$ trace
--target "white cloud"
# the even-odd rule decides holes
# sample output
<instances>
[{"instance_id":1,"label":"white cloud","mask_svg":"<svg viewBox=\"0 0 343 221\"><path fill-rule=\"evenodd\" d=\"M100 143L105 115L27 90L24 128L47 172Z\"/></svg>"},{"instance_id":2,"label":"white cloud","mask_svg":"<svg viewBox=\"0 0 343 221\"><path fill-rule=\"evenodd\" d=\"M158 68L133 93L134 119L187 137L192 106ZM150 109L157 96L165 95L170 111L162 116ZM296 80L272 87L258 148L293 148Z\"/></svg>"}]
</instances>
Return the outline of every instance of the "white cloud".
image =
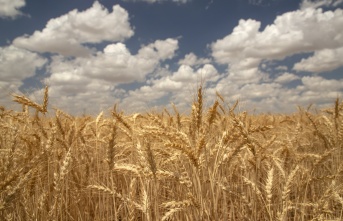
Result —
<instances>
[{"instance_id":1,"label":"white cloud","mask_svg":"<svg viewBox=\"0 0 343 221\"><path fill-rule=\"evenodd\" d=\"M106 101L108 106L119 100L123 95L118 88L118 85L124 83L131 83L137 81L142 82L146 80L147 75L154 72L159 66L161 61L172 58L178 48L178 41L175 39L168 39L164 40L158 40L141 48L136 55L131 54L123 43L110 44L106 46L104 50L95 54L90 57L81 57L73 59L67 59L61 56L53 56L49 69L51 76L45 79L45 83L49 84L51 89L52 103L61 108L65 107L74 111L77 109L76 105L73 101L77 99L79 108L88 108L88 111L97 111L99 106L106 107ZM89 104L88 95L92 102L94 107L89 108ZM154 96L145 97L145 99L154 99ZM99 96L99 102L94 98Z\"/></svg>"},{"instance_id":2,"label":"white cloud","mask_svg":"<svg viewBox=\"0 0 343 221\"><path fill-rule=\"evenodd\" d=\"M261 70L270 70L266 62L278 59L279 61L291 55L309 52L315 52L314 56L295 65L295 69L300 70L317 71L315 72L333 70L343 65L340 58L342 57L340 48L343 48L343 10L337 9L334 11L324 11L320 9L307 8L307 9L288 12L277 17L274 22L261 31L261 23L252 19L244 20L240 20L238 25L233 29L232 33L217 41L211 44L212 55L218 64L228 64L228 72L227 81L231 81L240 86L248 83L251 84L262 82L268 79L268 74ZM277 80L281 83L295 77L292 75L285 75Z\"/></svg>"},{"instance_id":3,"label":"white cloud","mask_svg":"<svg viewBox=\"0 0 343 221\"><path fill-rule=\"evenodd\" d=\"M320 50L315 52L314 55L308 58L302 60L294 65L293 69L299 71L304 71L318 73L335 70L336 69L342 66L343 66L343 47L336 49L326 49Z\"/></svg>"},{"instance_id":4,"label":"white cloud","mask_svg":"<svg viewBox=\"0 0 343 221\"><path fill-rule=\"evenodd\" d=\"M49 107L58 108L62 110L72 114L79 115L85 112L88 114L96 114L102 111L106 111L110 109L114 104L119 102L121 100L117 97L121 96L122 91L114 89L115 90L107 90L107 86L100 83L96 82L93 87L86 86L88 87L88 89L74 94L70 93L65 93L65 88L61 87L53 86L49 87ZM41 102L43 92L44 91L40 90L35 92L30 96L33 100L37 100L34 98L39 98L38 102Z\"/></svg>"},{"instance_id":5,"label":"white cloud","mask_svg":"<svg viewBox=\"0 0 343 221\"><path fill-rule=\"evenodd\" d=\"M343 2L343 0L303 0L300 5L300 9L315 8L324 7L322 6L329 7L336 7L342 4Z\"/></svg>"},{"instance_id":6,"label":"white cloud","mask_svg":"<svg viewBox=\"0 0 343 221\"><path fill-rule=\"evenodd\" d=\"M314 55L296 64L294 69L315 72L329 71L342 66L341 57L342 59L341 49L343 44L342 33L343 23L342 9L334 12L324 13L320 10L307 9L305 13L313 13L313 18L304 19L298 18L299 23L296 23L297 18L290 15L304 12L298 11L282 15L270 26L263 30L259 31L260 23L252 20L245 21L241 20L239 24L230 35L212 44L213 56L219 64L228 64L228 74L209 90L213 93L217 91L225 97L231 103L238 99L243 103L244 109L262 111L292 112L296 110L296 105L306 106L313 102L320 108L331 105L335 98L343 95L343 80L330 80L320 77L300 77L294 74L286 72L278 76L274 80L267 73L261 72L264 70L287 71L287 66L278 66L273 68L274 55L280 59L297 53L314 51ZM295 80L301 80L302 84L293 89L284 86ZM282 26L286 31L285 36L277 31ZM298 34L292 34L287 37L290 32L298 33L299 37L290 38ZM322 38L326 42L321 42L318 38ZM331 41L327 36L331 36Z\"/></svg>"},{"instance_id":7,"label":"white cloud","mask_svg":"<svg viewBox=\"0 0 343 221\"><path fill-rule=\"evenodd\" d=\"M157 40L153 43L146 46L139 50L138 55L143 58L158 58L163 60L165 59L169 59L175 56L174 55L175 51L178 47L178 40L176 39L169 38L165 40Z\"/></svg>"},{"instance_id":8,"label":"white cloud","mask_svg":"<svg viewBox=\"0 0 343 221\"><path fill-rule=\"evenodd\" d=\"M50 77L45 79L44 82L49 85L49 97L50 107L55 107L74 114L81 114L84 110L88 113L94 114L103 110L105 111L115 103L120 101L119 97L122 96L122 91L116 88L117 84L100 79L92 79L77 72L73 72L69 70L69 71L53 73ZM40 97L36 95L40 95L43 91L39 90L33 93L32 97Z\"/></svg>"},{"instance_id":9,"label":"white cloud","mask_svg":"<svg viewBox=\"0 0 343 221\"><path fill-rule=\"evenodd\" d=\"M332 80L327 79L317 76L306 76L301 78L303 84L298 86L295 88L285 89L287 88L282 88L279 93L281 95L278 97L274 97L279 100L274 102L277 108L278 106L281 111L290 111L290 103L293 107L293 111L296 110L294 105L307 106L310 104L314 104L318 108L326 108L333 105L335 98L343 96L343 79L336 80L332 79Z\"/></svg>"},{"instance_id":10,"label":"white cloud","mask_svg":"<svg viewBox=\"0 0 343 221\"><path fill-rule=\"evenodd\" d=\"M282 84L286 84L296 80L300 79L299 77L291 73L285 72L287 73L283 73L283 74L278 76L275 80L275 82Z\"/></svg>"},{"instance_id":11,"label":"white cloud","mask_svg":"<svg viewBox=\"0 0 343 221\"><path fill-rule=\"evenodd\" d=\"M250 83L254 82L258 82L262 77L258 67L262 59L250 56L245 53L246 48L250 46L251 43L258 33L258 31L261 23L250 19L248 20L240 20L239 25L235 27L232 33L224 38L219 40L212 44L212 55L218 63L223 64L229 64L229 76L230 80L234 81L240 84Z\"/></svg>"},{"instance_id":12,"label":"white cloud","mask_svg":"<svg viewBox=\"0 0 343 221\"><path fill-rule=\"evenodd\" d=\"M211 63L211 60L206 58L199 58L193 53L188 53L190 54L186 54L185 57L178 62L179 65L197 66L204 65L202 64L207 64Z\"/></svg>"},{"instance_id":13,"label":"white cloud","mask_svg":"<svg viewBox=\"0 0 343 221\"><path fill-rule=\"evenodd\" d=\"M37 68L40 68L48 61L34 53L12 46L7 47L0 48L0 80L9 82L18 81L30 77L34 75Z\"/></svg>"},{"instance_id":14,"label":"white cloud","mask_svg":"<svg viewBox=\"0 0 343 221\"><path fill-rule=\"evenodd\" d=\"M252 46L252 42L256 36L260 27L260 22L253 20L250 19L246 20L240 20L238 26L236 26L231 34L219 40L212 44L212 55L218 63L223 64L227 64L236 62L242 58L247 57L245 50L248 46Z\"/></svg>"},{"instance_id":15,"label":"white cloud","mask_svg":"<svg viewBox=\"0 0 343 221\"><path fill-rule=\"evenodd\" d=\"M68 68L67 72L71 75L76 76L85 76L91 79L97 79L111 82L112 84L127 83L145 80L146 75L154 71L159 62L173 57L175 52L178 48L178 41L174 39L167 39L163 41L158 40L151 44L145 46L140 49L136 55L132 55L123 43L110 44L106 46L103 52L99 52L95 55L89 58L77 58L71 62L67 60L61 62L68 64L72 63ZM57 68L59 68L60 63L57 63ZM62 74L58 72L54 73L55 74Z\"/></svg>"},{"instance_id":16,"label":"white cloud","mask_svg":"<svg viewBox=\"0 0 343 221\"><path fill-rule=\"evenodd\" d=\"M124 107L126 111L130 113L141 112L151 111L152 108L158 106L165 106L164 102L163 105L158 105L158 100L162 98L168 94L167 92L163 91L157 91L152 88L148 86L144 86L137 90L131 91L129 91L128 95L119 103L119 107Z\"/></svg>"},{"instance_id":17,"label":"white cloud","mask_svg":"<svg viewBox=\"0 0 343 221\"><path fill-rule=\"evenodd\" d=\"M193 68L187 65L181 65L177 71L173 73L174 74L170 77L173 81L187 83L197 82L201 82L201 80L208 81L216 81L218 76L218 73L214 66L210 64L207 64L200 68L195 72Z\"/></svg>"},{"instance_id":18,"label":"white cloud","mask_svg":"<svg viewBox=\"0 0 343 221\"><path fill-rule=\"evenodd\" d=\"M137 55L131 55L125 45L121 43L113 44L109 45L105 48L103 53L98 53L96 57L92 60L86 59L87 63L81 67L84 70L86 75L92 78L98 78L119 83L127 83L135 81L140 81L145 79L146 75L152 72L156 68L160 61L172 58L178 47L178 41L174 39L167 39L163 41L158 40L153 43L143 47L139 50Z\"/></svg>"},{"instance_id":19,"label":"white cloud","mask_svg":"<svg viewBox=\"0 0 343 221\"><path fill-rule=\"evenodd\" d=\"M302 106L306 106L310 104L315 104L318 108L322 108L332 106L334 102L337 97L343 97L343 79L333 80L335 79L327 79L317 76L306 76L301 79L303 84L304 85L300 85L292 91L295 92L292 96L286 96L287 101L290 103L296 103Z\"/></svg>"},{"instance_id":20,"label":"white cloud","mask_svg":"<svg viewBox=\"0 0 343 221\"><path fill-rule=\"evenodd\" d=\"M84 11L73 10L66 14L48 21L45 28L41 31L36 31L30 36L23 36L16 38L13 42L14 45L34 51L41 52L47 52L56 53L67 56L88 56L93 50L83 45L85 43L99 43L105 41L113 42L125 40L133 35L133 31L129 23L129 17L127 11L118 5L114 5L111 13L97 1L95 1L92 7Z\"/></svg>"},{"instance_id":21,"label":"white cloud","mask_svg":"<svg viewBox=\"0 0 343 221\"><path fill-rule=\"evenodd\" d=\"M268 97L277 97L280 95L277 93L281 87L281 85L276 83L263 83L261 84L247 84L240 88L240 94L242 98L247 99L267 98Z\"/></svg>"},{"instance_id":22,"label":"white cloud","mask_svg":"<svg viewBox=\"0 0 343 221\"><path fill-rule=\"evenodd\" d=\"M46 64L47 60L34 53L21 49L12 46L0 48L0 94L7 95L0 97L0 102L7 105L13 103L9 100L12 98L8 95L13 92L18 93L18 88L23 84L22 81L27 78L31 77L35 75L36 70L42 68Z\"/></svg>"},{"instance_id":23,"label":"white cloud","mask_svg":"<svg viewBox=\"0 0 343 221\"><path fill-rule=\"evenodd\" d=\"M258 82L242 84L238 84L229 77L231 76L227 76L227 77L220 80L218 84L214 86L215 91L217 91L225 97L230 101L234 101L238 99L245 102L252 102L252 99L264 99L274 97L278 97L282 88L282 84L271 82L273 83L260 83Z\"/></svg>"},{"instance_id":24,"label":"white cloud","mask_svg":"<svg viewBox=\"0 0 343 221\"><path fill-rule=\"evenodd\" d=\"M257 82L240 85L230 79L230 75L226 77L221 79L218 84L213 86L210 90L210 94L214 94L217 90L221 94L229 105L232 105L238 99L241 110L245 110L250 111L255 110L258 112L265 112L269 111L278 112L290 112L295 110L295 105L293 106L288 103L288 105L286 105L289 97L297 95L299 93L297 90L284 88L282 85L276 82L265 83L261 83ZM293 105L296 102L292 102Z\"/></svg>"},{"instance_id":25,"label":"white cloud","mask_svg":"<svg viewBox=\"0 0 343 221\"><path fill-rule=\"evenodd\" d=\"M261 32L255 38L250 44L251 48L247 48L246 54L254 57L258 57L268 59L273 59L277 58L282 59L290 55L306 52L310 52L327 48L334 49L343 45L343 35L341 34L343 30L343 12L340 8L335 11L329 11L323 12L322 9L308 9L303 11L299 11L289 12L277 17L273 24L268 26Z\"/></svg>"},{"instance_id":26,"label":"white cloud","mask_svg":"<svg viewBox=\"0 0 343 221\"><path fill-rule=\"evenodd\" d=\"M173 92L181 90L184 85L184 83L182 82L173 81L173 80L168 77L166 78L161 79L153 81L154 85L150 88L155 89L161 92Z\"/></svg>"},{"instance_id":27,"label":"white cloud","mask_svg":"<svg viewBox=\"0 0 343 221\"><path fill-rule=\"evenodd\" d=\"M343 80L330 80L319 77L306 76L306 77L301 78L302 84L294 88L288 88L281 85L285 82L256 83L246 84L241 86L232 81L227 77L220 80L219 83L212 88L210 88L211 93L218 91L226 100L230 104L234 103L238 98L240 102L242 109L250 111L255 110L258 112L292 112L297 110L297 105L303 106L307 106L310 104L315 104L317 108L322 108L332 106L335 98L343 96ZM285 74L283 78L289 78L290 74ZM300 77L295 76L298 80Z\"/></svg>"},{"instance_id":28,"label":"white cloud","mask_svg":"<svg viewBox=\"0 0 343 221\"><path fill-rule=\"evenodd\" d=\"M99 80L108 82L112 85L122 83L128 83L145 80L146 75L154 71L160 61L173 57L174 54L178 47L178 41L174 39L167 39L163 41L158 40L153 43L141 48L136 55L132 55L123 43L110 44L106 46L103 52L99 52L94 56L87 58L66 59L60 56L55 56L49 70L53 73L49 79L48 77L49 84L65 85L86 84L93 80Z\"/></svg>"},{"instance_id":29,"label":"white cloud","mask_svg":"<svg viewBox=\"0 0 343 221\"><path fill-rule=\"evenodd\" d=\"M181 111L186 109L192 103L193 96L196 92L197 86L201 81L205 82L205 85L218 80L220 76L214 66L210 64L207 64L197 69L193 69L192 67L182 64L176 72L171 73L171 75L156 79L150 81L150 85L146 85L134 91L131 91L127 97L121 102L121 105L132 111L145 111L152 107L157 107L161 108L164 107L172 102L176 104ZM165 96L170 97L163 102L161 103L157 102Z\"/></svg>"},{"instance_id":30,"label":"white cloud","mask_svg":"<svg viewBox=\"0 0 343 221\"><path fill-rule=\"evenodd\" d=\"M306 89L307 89L310 91L321 91L319 92L328 91L338 91L343 89L343 80L333 80L325 79L321 77L317 76L312 77L308 76L302 78L302 82Z\"/></svg>"},{"instance_id":31,"label":"white cloud","mask_svg":"<svg viewBox=\"0 0 343 221\"><path fill-rule=\"evenodd\" d=\"M192 82L194 80L198 80L193 78L196 77L197 77L194 72L193 68L187 65L181 65L179 68L171 77L174 81L181 82Z\"/></svg>"},{"instance_id":32,"label":"white cloud","mask_svg":"<svg viewBox=\"0 0 343 221\"><path fill-rule=\"evenodd\" d=\"M19 9L25 6L25 0L0 0L0 6L1 4L0 11L0 17L3 18L11 18L13 19L23 14L17 9Z\"/></svg>"}]
</instances>

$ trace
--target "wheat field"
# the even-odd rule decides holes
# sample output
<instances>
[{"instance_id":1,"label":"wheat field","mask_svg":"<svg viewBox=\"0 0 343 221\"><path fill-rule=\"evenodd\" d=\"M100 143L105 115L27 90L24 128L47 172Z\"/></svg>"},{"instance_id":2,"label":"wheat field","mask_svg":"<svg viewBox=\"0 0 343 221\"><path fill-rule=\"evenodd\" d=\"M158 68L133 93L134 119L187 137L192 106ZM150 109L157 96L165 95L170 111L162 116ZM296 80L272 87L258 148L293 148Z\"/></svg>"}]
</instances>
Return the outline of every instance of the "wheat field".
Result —
<instances>
[{"instance_id":1,"label":"wheat field","mask_svg":"<svg viewBox=\"0 0 343 221\"><path fill-rule=\"evenodd\" d=\"M58 109L48 112L48 87L46 87L43 102L39 104L24 96L13 95L13 100L23 106L23 111L8 110L2 106L0 111L0 220L58 220L107 221L142 220L146 221L165 220L268 220L272 221L301 220L343 220L343 103L337 99L330 108L316 112L301 108L295 114L252 114L236 111L238 102L230 106L219 93L211 106L205 108L202 86L198 89L189 115L180 114L175 105L172 111L142 113L127 115L114 107L110 113L101 112L98 116L73 116Z\"/></svg>"}]
</instances>

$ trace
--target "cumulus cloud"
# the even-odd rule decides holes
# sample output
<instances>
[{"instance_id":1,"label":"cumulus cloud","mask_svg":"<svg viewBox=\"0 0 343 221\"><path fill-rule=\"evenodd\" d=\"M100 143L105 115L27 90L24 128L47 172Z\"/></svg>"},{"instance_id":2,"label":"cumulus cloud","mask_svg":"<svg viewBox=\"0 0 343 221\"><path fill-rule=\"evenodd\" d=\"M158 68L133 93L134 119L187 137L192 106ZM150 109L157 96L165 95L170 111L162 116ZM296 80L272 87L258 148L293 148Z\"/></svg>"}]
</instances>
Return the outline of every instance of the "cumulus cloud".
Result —
<instances>
[{"instance_id":1,"label":"cumulus cloud","mask_svg":"<svg viewBox=\"0 0 343 221\"><path fill-rule=\"evenodd\" d=\"M75 9L66 14L48 21L45 28L41 31L36 31L31 35L22 36L17 38L12 42L15 46L38 52L46 52L57 53L66 56L88 56L93 50L82 44L87 43L99 43L105 41L113 42L122 41L132 36L134 32L130 26L128 12L118 5L114 5L111 13L97 1L95 1L91 8L81 12Z\"/></svg>"},{"instance_id":2,"label":"cumulus cloud","mask_svg":"<svg viewBox=\"0 0 343 221\"><path fill-rule=\"evenodd\" d=\"M83 58L69 59L59 56L54 59L51 65L51 70L52 76L48 79L51 84L66 84L75 82L75 83L86 84L84 81L99 80L110 82L111 84L128 83L145 80L146 75L154 71L158 64L165 59L172 58L178 47L178 41L174 39L167 39L165 40L158 40L141 48L136 55L132 55L123 43L110 44L106 46L104 50L91 57Z\"/></svg>"},{"instance_id":3,"label":"cumulus cloud","mask_svg":"<svg viewBox=\"0 0 343 221\"><path fill-rule=\"evenodd\" d=\"M327 91L338 91L343 89L343 80L325 79L321 77L317 76L312 76L314 77L308 76L302 78L302 82L306 89L308 89L311 91L322 91L320 92Z\"/></svg>"},{"instance_id":4,"label":"cumulus cloud","mask_svg":"<svg viewBox=\"0 0 343 221\"><path fill-rule=\"evenodd\" d=\"M305 76L301 78L303 84L298 86L287 93L284 101L302 106L311 104L315 104L318 108L322 108L332 106L334 102L337 97L341 97L343 95L342 91L343 87L343 79L334 80L336 79L326 79L322 77L316 76Z\"/></svg>"},{"instance_id":5,"label":"cumulus cloud","mask_svg":"<svg viewBox=\"0 0 343 221\"><path fill-rule=\"evenodd\" d=\"M216 81L218 78L218 73L216 69L213 65L209 64L207 64L200 68L196 71L190 66L186 65L181 65L177 71L173 73L174 74L170 77L173 81L177 82L188 83L205 81L209 82L210 81Z\"/></svg>"},{"instance_id":6,"label":"cumulus cloud","mask_svg":"<svg viewBox=\"0 0 343 221\"><path fill-rule=\"evenodd\" d=\"M190 54L186 54L185 57L178 62L179 65L197 66L204 65L202 64L207 64L211 63L211 60L206 58L199 58L193 53L188 53Z\"/></svg>"},{"instance_id":7,"label":"cumulus cloud","mask_svg":"<svg viewBox=\"0 0 343 221\"><path fill-rule=\"evenodd\" d=\"M285 72L287 73L284 73L278 76L275 80L275 82L282 84L286 84L299 79L301 78L296 75L291 73Z\"/></svg>"},{"instance_id":8,"label":"cumulus cloud","mask_svg":"<svg viewBox=\"0 0 343 221\"><path fill-rule=\"evenodd\" d=\"M73 104L72 99L85 101L80 107L85 107L90 106L86 96L102 98L98 101L94 98L94 105L98 107L100 102L101 106L111 105L117 100L119 95L123 96L118 87L118 85L125 83L142 82L146 80L148 74L153 73L159 66L162 61L172 58L178 48L178 40L174 39L167 39L163 40L157 40L150 44L143 46L136 54L132 54L123 43L108 44L103 51L98 52L90 57L80 57L72 59L61 56L54 56L49 67L50 76L45 79L45 83L50 85L53 102L60 107L68 106L75 107L75 102ZM151 96L146 99L154 99Z\"/></svg>"},{"instance_id":9,"label":"cumulus cloud","mask_svg":"<svg viewBox=\"0 0 343 221\"><path fill-rule=\"evenodd\" d=\"M319 7L324 5L335 7L343 1L318 1L310 7L302 7L302 9L286 13L278 16L273 23L261 30L261 22L250 19L240 21L230 34L216 41L211 44L212 56L217 63L229 66L226 75L210 90L219 92L232 102L238 98L250 107L259 109L261 111L275 111L288 112L293 111L296 104L303 106L314 102L320 106L330 105L334 98L343 94L343 80L330 80L316 76L310 76L300 77L293 73L286 72L290 69L281 63L286 57L304 53L314 53L310 57L294 62L292 70L316 73L328 72L343 66L342 60L343 54L343 9L325 11ZM286 84L296 80L301 84L293 88ZM281 73L275 77L263 71Z\"/></svg>"},{"instance_id":10,"label":"cumulus cloud","mask_svg":"<svg viewBox=\"0 0 343 221\"><path fill-rule=\"evenodd\" d=\"M238 84L234 81L231 80L230 76L221 79L218 84L214 86L216 92L217 91L225 97L230 101L234 102L238 99L244 102L250 102L254 99L259 99L275 97L279 96L282 85L276 82L266 83L255 82L243 84Z\"/></svg>"},{"instance_id":11,"label":"cumulus cloud","mask_svg":"<svg viewBox=\"0 0 343 221\"><path fill-rule=\"evenodd\" d=\"M324 49L334 49L343 46L343 35L341 34L343 30L343 10L339 9L325 12L321 9L305 9L286 13L277 17L272 25L267 26L263 31L259 31L261 23L254 20L240 20L238 26L236 26L231 34L222 39L218 40L212 44L213 56L218 63L230 63L245 57L259 59L281 59L294 54L305 52L309 52Z\"/></svg>"},{"instance_id":12,"label":"cumulus cloud","mask_svg":"<svg viewBox=\"0 0 343 221\"><path fill-rule=\"evenodd\" d=\"M312 8L327 7L336 7L342 4L343 2L343 0L303 0L300 5L300 8L303 9Z\"/></svg>"},{"instance_id":13,"label":"cumulus cloud","mask_svg":"<svg viewBox=\"0 0 343 221\"><path fill-rule=\"evenodd\" d=\"M263 83L261 84L246 84L240 88L241 93L239 94L246 99L257 99L271 97L277 97L280 95L276 92L279 92L281 87L281 85L276 83Z\"/></svg>"},{"instance_id":14,"label":"cumulus cloud","mask_svg":"<svg viewBox=\"0 0 343 221\"><path fill-rule=\"evenodd\" d=\"M159 104L158 101L164 97L168 97L168 101L176 104L180 110L185 110L189 106L196 91L197 84L203 81L206 85L216 81L220 78L220 75L214 66L210 64L207 64L195 69L187 65L181 65L178 70L166 76L156 79L151 80L149 85L145 85L138 89L130 92L128 96L122 100L121 105L131 110L138 111L145 111L152 107L161 108L169 104L165 102Z\"/></svg>"},{"instance_id":15,"label":"cumulus cloud","mask_svg":"<svg viewBox=\"0 0 343 221\"><path fill-rule=\"evenodd\" d=\"M245 50L247 47L251 45L251 42L256 36L260 27L260 22L253 20L249 19L247 20L240 20L238 26L236 26L231 34L219 40L212 44L212 55L218 63L223 64L227 64L235 62L239 60L244 57L247 57Z\"/></svg>"},{"instance_id":16,"label":"cumulus cloud","mask_svg":"<svg viewBox=\"0 0 343 221\"><path fill-rule=\"evenodd\" d=\"M22 81L27 78L31 77L35 75L36 70L41 68L47 63L47 59L43 58L36 54L13 46L6 47L0 47L0 94L4 95L4 97L0 97L0 101L2 104L6 103L7 105L10 101L10 97L7 95L12 92L18 92L18 88L23 84Z\"/></svg>"},{"instance_id":17,"label":"cumulus cloud","mask_svg":"<svg viewBox=\"0 0 343 221\"><path fill-rule=\"evenodd\" d=\"M265 82L267 83L256 82L244 84L238 84L234 81L231 80L229 75L219 80L219 82L211 88L207 94L213 94L213 98L216 92L218 92L223 96L228 104L231 105L239 99L239 105L242 110L262 112L272 111L275 112L291 112L295 110L295 106L289 105L284 105L285 103L287 104L287 99L292 96L296 96L299 92L294 89L288 89L278 82ZM293 104L296 102L292 102Z\"/></svg>"},{"instance_id":18,"label":"cumulus cloud","mask_svg":"<svg viewBox=\"0 0 343 221\"><path fill-rule=\"evenodd\" d=\"M290 73L284 73L278 77L276 81L262 83L260 82L241 85L237 84L229 79L229 75L223 78L215 85L211 88L209 88L209 94L213 94L217 91L224 97L229 104L233 104L238 99L243 110L262 112L293 112L297 110L297 105L306 106L313 103L318 108L322 108L332 106L335 99L343 95L343 80L326 79L318 76L305 76L301 78ZM292 80L300 80L302 84L291 88L285 87L285 83Z\"/></svg>"},{"instance_id":19,"label":"cumulus cloud","mask_svg":"<svg viewBox=\"0 0 343 221\"><path fill-rule=\"evenodd\" d=\"M34 75L37 68L41 68L47 61L47 60L34 53L12 46L0 48L0 80L9 82L18 81L30 77Z\"/></svg>"},{"instance_id":20,"label":"cumulus cloud","mask_svg":"<svg viewBox=\"0 0 343 221\"><path fill-rule=\"evenodd\" d=\"M294 65L293 69L299 71L305 71L309 72L318 73L335 70L336 69L342 66L343 66L343 47L336 49L326 49L320 50L315 52L314 55L308 58L302 60Z\"/></svg>"},{"instance_id":21,"label":"cumulus cloud","mask_svg":"<svg viewBox=\"0 0 343 221\"><path fill-rule=\"evenodd\" d=\"M98 53L94 59L83 59L85 64L80 65L81 70L84 70L84 74L92 78L108 80L114 83L126 83L144 80L147 74L151 73L161 61L172 58L178 48L178 41L175 39L168 39L164 40L158 40L151 44L145 46L140 49L136 55L131 55L131 54L124 44L120 43L108 45L102 53Z\"/></svg>"},{"instance_id":22,"label":"cumulus cloud","mask_svg":"<svg viewBox=\"0 0 343 221\"><path fill-rule=\"evenodd\" d=\"M334 11L324 11L321 9L307 8L307 9L288 12L277 17L274 22L261 31L261 22L250 19L246 20L240 20L238 24L231 33L223 38L211 43L212 55L217 63L228 65L228 74L227 81L233 81L240 85L262 82L264 79L268 79L268 74L263 72L260 68L264 65L265 61L282 60L289 56L304 53L315 52L312 57L303 60L294 65L294 70L298 70L316 72L321 72L333 70L343 65L341 60L343 43L343 10L337 9ZM295 77L292 75L285 75L277 79L281 83ZM270 70L267 66L262 70Z\"/></svg>"},{"instance_id":23,"label":"cumulus cloud","mask_svg":"<svg viewBox=\"0 0 343 221\"><path fill-rule=\"evenodd\" d=\"M49 86L49 107L61 109L67 112L72 114L79 115L84 113L91 114L96 114L102 111L108 111L114 104L119 102L120 100L118 97L122 96L122 91L115 89L111 90L107 90L107 85L104 85L98 82L93 82L93 88L89 87L89 90L72 94L73 93L65 93L64 90L66 88L59 86ZM44 93L41 89L31 94L30 97L32 100L36 100L37 98L40 103Z\"/></svg>"},{"instance_id":24,"label":"cumulus cloud","mask_svg":"<svg viewBox=\"0 0 343 221\"><path fill-rule=\"evenodd\" d=\"M0 18L11 18L13 19L23 14L22 13L22 12L18 10L26 5L25 0L0 0L0 6L1 4L0 11Z\"/></svg>"},{"instance_id":25,"label":"cumulus cloud","mask_svg":"<svg viewBox=\"0 0 343 221\"><path fill-rule=\"evenodd\" d=\"M99 79L91 79L88 77L74 73L64 72L53 73L50 77L43 81L49 85L49 99L52 106L59 108L74 114L80 114L84 111L93 114L105 110L115 103L119 102L119 96L121 96L121 91L115 87L116 85L110 82ZM32 97L38 97L36 96L42 93L40 90L33 93Z\"/></svg>"}]
</instances>

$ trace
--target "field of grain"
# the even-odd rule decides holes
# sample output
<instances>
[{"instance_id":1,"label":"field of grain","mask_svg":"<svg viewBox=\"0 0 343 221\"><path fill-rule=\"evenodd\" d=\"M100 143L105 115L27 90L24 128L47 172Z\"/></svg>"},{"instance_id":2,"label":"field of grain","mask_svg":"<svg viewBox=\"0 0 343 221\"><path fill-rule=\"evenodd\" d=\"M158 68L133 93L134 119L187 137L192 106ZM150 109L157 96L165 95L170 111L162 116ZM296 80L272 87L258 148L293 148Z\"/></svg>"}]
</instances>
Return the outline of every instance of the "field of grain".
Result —
<instances>
[{"instance_id":1,"label":"field of grain","mask_svg":"<svg viewBox=\"0 0 343 221\"><path fill-rule=\"evenodd\" d=\"M48 87L41 105L23 96L13 95L14 100L23 106L23 112L18 112L1 107L0 112L0 220L82 220L87 221L142 220L146 221L165 220L271 220L343 220L343 103L337 99L329 110L313 111L302 108L295 114L285 115L260 114L254 115L236 110L237 103L229 105L220 94L210 107L204 108L203 89L199 87L189 115L181 115L175 106L173 111L166 111L126 115L115 108L109 113L101 113L97 116L72 116L58 109L46 113L48 109Z\"/></svg>"}]
</instances>

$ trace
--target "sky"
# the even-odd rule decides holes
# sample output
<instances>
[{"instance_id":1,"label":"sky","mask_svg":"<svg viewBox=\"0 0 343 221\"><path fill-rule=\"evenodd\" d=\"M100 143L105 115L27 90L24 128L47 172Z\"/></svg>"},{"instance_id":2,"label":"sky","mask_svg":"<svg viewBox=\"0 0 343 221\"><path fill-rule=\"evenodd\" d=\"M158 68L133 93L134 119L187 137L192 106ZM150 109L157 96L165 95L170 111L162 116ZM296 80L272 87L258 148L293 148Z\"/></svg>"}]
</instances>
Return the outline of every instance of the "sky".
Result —
<instances>
[{"instance_id":1,"label":"sky","mask_svg":"<svg viewBox=\"0 0 343 221\"><path fill-rule=\"evenodd\" d=\"M311 104L318 109L332 106L336 98L343 98L343 0L97 0L0 0L0 105L11 109L20 106L11 101L11 93L23 94L36 102L42 102L44 85L49 85L49 106L61 109L72 114L93 114L108 110L115 104L122 110L128 113L143 112L171 107L172 102L182 112L189 111L197 89L201 83L204 89L205 103L207 107L214 103L217 92L224 97L228 105L232 105L236 100L240 100L240 108L249 112L260 113L291 113L297 110L298 106L306 107Z\"/></svg>"}]
</instances>

